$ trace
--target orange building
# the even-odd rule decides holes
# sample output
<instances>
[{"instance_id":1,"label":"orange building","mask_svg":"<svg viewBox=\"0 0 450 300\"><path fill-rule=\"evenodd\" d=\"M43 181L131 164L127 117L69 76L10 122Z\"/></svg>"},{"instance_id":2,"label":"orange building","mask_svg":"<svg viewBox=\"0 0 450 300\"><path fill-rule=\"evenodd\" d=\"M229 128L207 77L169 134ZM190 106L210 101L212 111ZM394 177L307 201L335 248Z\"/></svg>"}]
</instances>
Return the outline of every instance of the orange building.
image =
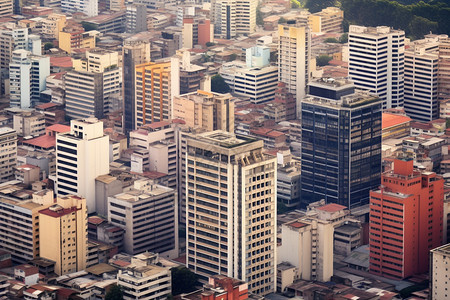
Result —
<instances>
[{"instance_id":1,"label":"orange building","mask_svg":"<svg viewBox=\"0 0 450 300\"><path fill-rule=\"evenodd\" d=\"M209 277L208 283L204 285L203 289L187 294L181 294L181 300L245 300L249 298L248 289L248 285L247 283L234 278L229 277L222 275L216 275Z\"/></svg>"},{"instance_id":2,"label":"orange building","mask_svg":"<svg viewBox=\"0 0 450 300\"><path fill-rule=\"evenodd\" d=\"M393 170L383 173L380 190L370 192L370 228L369 234L370 256L370 272L384 277L400 279L416 274L428 272L429 258L429 251L442 244L443 217L444 181L442 177L433 172L420 172L413 169L413 159L395 159Z\"/></svg>"}]
</instances>

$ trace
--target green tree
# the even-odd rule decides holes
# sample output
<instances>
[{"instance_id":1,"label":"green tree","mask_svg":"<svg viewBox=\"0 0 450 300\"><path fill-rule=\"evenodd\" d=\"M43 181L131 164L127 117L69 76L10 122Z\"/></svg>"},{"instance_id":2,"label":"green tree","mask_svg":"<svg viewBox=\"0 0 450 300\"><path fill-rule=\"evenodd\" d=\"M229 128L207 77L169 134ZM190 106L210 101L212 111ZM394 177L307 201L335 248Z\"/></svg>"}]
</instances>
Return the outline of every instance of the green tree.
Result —
<instances>
[{"instance_id":1,"label":"green tree","mask_svg":"<svg viewBox=\"0 0 450 300\"><path fill-rule=\"evenodd\" d=\"M291 4L291 8L296 9L296 8L300 8L301 7L301 3L297 0L290 0Z\"/></svg>"},{"instance_id":2,"label":"green tree","mask_svg":"<svg viewBox=\"0 0 450 300\"><path fill-rule=\"evenodd\" d=\"M278 53L277 51L273 51L271 52L270 53L270 62L276 63L278 60Z\"/></svg>"},{"instance_id":3,"label":"green tree","mask_svg":"<svg viewBox=\"0 0 450 300\"><path fill-rule=\"evenodd\" d=\"M308 12L315 13L320 11L323 9L328 7L332 7L336 5L336 1L334 0L306 0L304 7L308 9L310 11Z\"/></svg>"},{"instance_id":4,"label":"green tree","mask_svg":"<svg viewBox=\"0 0 450 300\"><path fill-rule=\"evenodd\" d=\"M107 293L106 292L105 300L123 300L123 291L122 287L118 286L119 285L115 285L111 287Z\"/></svg>"},{"instance_id":5,"label":"green tree","mask_svg":"<svg viewBox=\"0 0 450 300\"><path fill-rule=\"evenodd\" d=\"M178 295L182 293L188 293L196 290L196 286L199 285L197 275L185 267L183 266L181 267L173 268L171 269L172 283L172 295Z\"/></svg>"},{"instance_id":6,"label":"green tree","mask_svg":"<svg viewBox=\"0 0 450 300\"><path fill-rule=\"evenodd\" d=\"M222 93L227 93L231 91L231 90L229 86L225 81L221 75L217 74L211 77L211 89L213 92Z\"/></svg>"},{"instance_id":7,"label":"green tree","mask_svg":"<svg viewBox=\"0 0 450 300\"><path fill-rule=\"evenodd\" d=\"M44 50L47 51L52 48L54 48L54 47L53 43L49 42L48 42L44 44Z\"/></svg>"},{"instance_id":8,"label":"green tree","mask_svg":"<svg viewBox=\"0 0 450 300\"><path fill-rule=\"evenodd\" d=\"M437 22L433 22L425 18L418 16L413 16L408 28L410 33L413 38L414 39L418 39L422 38L427 34L431 32L436 32L438 28L438 24Z\"/></svg>"},{"instance_id":9,"label":"green tree","mask_svg":"<svg viewBox=\"0 0 450 300\"><path fill-rule=\"evenodd\" d=\"M343 44L348 42L348 33L344 33L344 35L343 33L339 39L339 43L342 43Z\"/></svg>"},{"instance_id":10,"label":"green tree","mask_svg":"<svg viewBox=\"0 0 450 300\"><path fill-rule=\"evenodd\" d=\"M230 55L230 61L233 61L237 59L237 54L234 53Z\"/></svg>"},{"instance_id":11,"label":"green tree","mask_svg":"<svg viewBox=\"0 0 450 300\"><path fill-rule=\"evenodd\" d=\"M327 38L323 41L326 43L339 43L339 41L335 38Z\"/></svg>"},{"instance_id":12,"label":"green tree","mask_svg":"<svg viewBox=\"0 0 450 300\"><path fill-rule=\"evenodd\" d=\"M210 47L215 45L215 43L211 42L207 42L205 43L206 47Z\"/></svg>"},{"instance_id":13,"label":"green tree","mask_svg":"<svg viewBox=\"0 0 450 300\"><path fill-rule=\"evenodd\" d=\"M332 57L331 57L327 55L320 55L320 56L316 58L316 65L319 66L324 66L328 64L331 59L332 61Z\"/></svg>"}]
</instances>

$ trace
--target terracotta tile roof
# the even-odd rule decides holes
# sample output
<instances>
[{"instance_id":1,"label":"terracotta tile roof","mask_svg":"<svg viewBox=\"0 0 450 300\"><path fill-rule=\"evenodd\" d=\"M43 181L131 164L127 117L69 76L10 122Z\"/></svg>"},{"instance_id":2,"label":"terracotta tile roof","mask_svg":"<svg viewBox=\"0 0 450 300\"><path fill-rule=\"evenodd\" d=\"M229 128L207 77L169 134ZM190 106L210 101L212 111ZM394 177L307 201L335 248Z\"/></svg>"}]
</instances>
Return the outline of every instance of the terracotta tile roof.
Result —
<instances>
[{"instance_id":1,"label":"terracotta tile roof","mask_svg":"<svg viewBox=\"0 0 450 300\"><path fill-rule=\"evenodd\" d=\"M23 141L23 144L30 145L44 149L48 149L54 147L55 147L56 142L56 138L55 136L43 135L32 139L26 140Z\"/></svg>"},{"instance_id":2,"label":"terracotta tile roof","mask_svg":"<svg viewBox=\"0 0 450 300\"><path fill-rule=\"evenodd\" d=\"M60 105L55 103L50 102L48 103L44 103L36 106L36 108L41 109L46 109Z\"/></svg>"},{"instance_id":3,"label":"terracotta tile roof","mask_svg":"<svg viewBox=\"0 0 450 300\"><path fill-rule=\"evenodd\" d=\"M332 203L322 206L317 208L317 209L328 212L336 212L347 208L345 206L333 203Z\"/></svg>"},{"instance_id":4,"label":"terracotta tile roof","mask_svg":"<svg viewBox=\"0 0 450 300\"><path fill-rule=\"evenodd\" d=\"M65 68L69 68L73 67L73 65L71 57L67 56L62 56L64 57L50 57L50 65L52 66Z\"/></svg>"},{"instance_id":5,"label":"terracotta tile roof","mask_svg":"<svg viewBox=\"0 0 450 300\"><path fill-rule=\"evenodd\" d=\"M70 126L61 124L56 124L49 126L45 129L49 131L54 131L60 133L70 132Z\"/></svg>"},{"instance_id":6,"label":"terracotta tile roof","mask_svg":"<svg viewBox=\"0 0 450 300\"><path fill-rule=\"evenodd\" d=\"M384 129L397 125L407 122L409 122L412 120L409 117L401 115L388 113L383 113L382 116L382 129Z\"/></svg>"},{"instance_id":7,"label":"terracotta tile roof","mask_svg":"<svg viewBox=\"0 0 450 300\"><path fill-rule=\"evenodd\" d=\"M307 224L300 222L297 221L293 222L288 224L288 225L295 228L301 228L307 226Z\"/></svg>"}]
</instances>

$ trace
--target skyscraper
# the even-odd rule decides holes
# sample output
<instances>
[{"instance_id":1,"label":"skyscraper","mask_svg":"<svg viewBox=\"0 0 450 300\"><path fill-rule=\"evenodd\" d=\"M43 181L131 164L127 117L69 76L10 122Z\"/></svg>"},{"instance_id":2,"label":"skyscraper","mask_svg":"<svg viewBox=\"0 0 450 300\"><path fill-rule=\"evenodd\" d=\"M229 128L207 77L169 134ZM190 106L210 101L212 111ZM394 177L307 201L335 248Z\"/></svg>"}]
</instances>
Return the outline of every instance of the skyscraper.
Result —
<instances>
[{"instance_id":1,"label":"skyscraper","mask_svg":"<svg viewBox=\"0 0 450 300\"><path fill-rule=\"evenodd\" d=\"M355 90L353 83L346 80L323 79L309 83L309 95L302 101L302 151L301 155L302 167L302 201L304 205L322 199L351 208L368 203L370 190L379 186L381 170L381 102L375 95L371 95L367 92Z\"/></svg>"},{"instance_id":2,"label":"skyscraper","mask_svg":"<svg viewBox=\"0 0 450 300\"><path fill-rule=\"evenodd\" d=\"M236 4L237 0L212 0L211 3L211 20L214 25L214 32L215 36L226 39L230 39L236 37L237 33L236 28Z\"/></svg>"},{"instance_id":3,"label":"skyscraper","mask_svg":"<svg viewBox=\"0 0 450 300\"><path fill-rule=\"evenodd\" d=\"M372 93L376 93L383 104L383 109L392 108L403 106L404 88L403 84L404 78L404 43L405 35L404 31L398 30L394 30L386 26L370 27L351 25L349 29L349 76L354 82L356 87L361 89L368 90Z\"/></svg>"},{"instance_id":4,"label":"skyscraper","mask_svg":"<svg viewBox=\"0 0 450 300\"><path fill-rule=\"evenodd\" d=\"M370 272L377 275L390 278L401 279L414 275L429 272L429 251L441 245L442 241L444 182L443 178L432 172L420 172L413 169L413 159L396 159L393 163L393 169L382 174L381 188L370 192L370 225L369 234L370 256Z\"/></svg>"},{"instance_id":5,"label":"skyscraper","mask_svg":"<svg viewBox=\"0 0 450 300\"><path fill-rule=\"evenodd\" d=\"M440 40L438 53L439 52L438 78L438 91L440 100L444 100L450 98L450 38L446 37L442 37Z\"/></svg>"},{"instance_id":6,"label":"skyscraper","mask_svg":"<svg viewBox=\"0 0 450 300\"><path fill-rule=\"evenodd\" d=\"M276 287L276 178L277 163L275 158L266 158L262 152L264 142L255 139L221 131L214 131L202 134L194 135L187 139L187 176L186 180L187 214L187 266L198 274L205 281L209 275L220 274L246 281L249 285L249 291L262 295L274 292Z\"/></svg>"},{"instance_id":7,"label":"skyscraper","mask_svg":"<svg viewBox=\"0 0 450 300\"><path fill-rule=\"evenodd\" d=\"M279 39L278 44L278 75L279 81L285 83L288 91L289 92L295 95L297 106L297 117L300 117L301 100L306 96L306 89L310 76L311 34L308 26L300 20L298 20L286 25L278 25L278 35Z\"/></svg>"},{"instance_id":8,"label":"skyscraper","mask_svg":"<svg viewBox=\"0 0 450 300\"><path fill-rule=\"evenodd\" d=\"M124 127L126 132L136 129L135 122L135 97L136 99L135 90L135 85L136 83L135 78L136 65L150 62L150 42L135 37L125 40L122 53L123 67L123 87L124 109Z\"/></svg>"},{"instance_id":9,"label":"skyscraper","mask_svg":"<svg viewBox=\"0 0 450 300\"><path fill-rule=\"evenodd\" d=\"M439 58L438 53L439 37L430 37L422 40L415 41L411 43L405 53L404 92L404 108L407 115L417 121L428 122L433 120L439 118L438 87L438 64Z\"/></svg>"},{"instance_id":10,"label":"skyscraper","mask_svg":"<svg viewBox=\"0 0 450 300\"><path fill-rule=\"evenodd\" d=\"M16 131L10 128L6 127L0 127L0 147L2 154L0 157L0 182L8 180L14 178L14 172L13 168L16 166L17 160L17 135Z\"/></svg>"},{"instance_id":11,"label":"skyscraper","mask_svg":"<svg viewBox=\"0 0 450 300\"><path fill-rule=\"evenodd\" d=\"M5 16L9 16L13 14L13 1L11 0L1 0L0 3L0 16L4 17Z\"/></svg>"},{"instance_id":12,"label":"skyscraper","mask_svg":"<svg viewBox=\"0 0 450 300\"><path fill-rule=\"evenodd\" d=\"M95 177L109 173L109 136L103 134L103 123L94 118L90 118L82 120L71 120L71 132L63 134L58 134L56 138L56 181L55 186L57 195L60 197L64 195L71 194L77 195L86 198L86 201L89 213L96 212L95 193Z\"/></svg>"},{"instance_id":13,"label":"skyscraper","mask_svg":"<svg viewBox=\"0 0 450 300\"><path fill-rule=\"evenodd\" d=\"M172 97L179 95L179 60L173 57L170 62L155 63L151 62L142 64L136 66L136 106L135 123L136 127L140 127L145 124L172 119Z\"/></svg>"}]
</instances>

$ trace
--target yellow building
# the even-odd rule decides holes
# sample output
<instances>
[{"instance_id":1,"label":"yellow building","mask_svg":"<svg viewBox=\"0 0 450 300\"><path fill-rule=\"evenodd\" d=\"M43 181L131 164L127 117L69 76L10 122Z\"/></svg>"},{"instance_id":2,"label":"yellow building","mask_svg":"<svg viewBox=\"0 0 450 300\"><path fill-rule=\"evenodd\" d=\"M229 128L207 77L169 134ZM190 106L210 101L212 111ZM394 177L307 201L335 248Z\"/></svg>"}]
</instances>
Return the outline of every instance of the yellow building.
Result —
<instances>
[{"instance_id":1,"label":"yellow building","mask_svg":"<svg viewBox=\"0 0 450 300\"><path fill-rule=\"evenodd\" d=\"M311 29L311 32L316 33L322 32L325 33L342 33L343 31L342 25L343 19L343 11L336 7L328 7L319 12L312 14L308 16L308 22Z\"/></svg>"},{"instance_id":2,"label":"yellow building","mask_svg":"<svg viewBox=\"0 0 450 300\"><path fill-rule=\"evenodd\" d=\"M221 94L202 91L199 90L195 92L174 97L173 106L173 118L185 120L187 126L194 128L201 128L207 131L222 130L234 133L234 102L231 94Z\"/></svg>"},{"instance_id":3,"label":"yellow building","mask_svg":"<svg viewBox=\"0 0 450 300\"><path fill-rule=\"evenodd\" d=\"M63 14L50 14L47 18L42 21L42 34L48 36L55 38L59 40L59 34L63 29L66 25L66 16Z\"/></svg>"},{"instance_id":4,"label":"yellow building","mask_svg":"<svg viewBox=\"0 0 450 300\"><path fill-rule=\"evenodd\" d=\"M136 111L135 120L136 128L146 124L172 119L172 97L179 95L179 71L179 60L173 57L171 62L156 63L152 62L141 64L136 66L136 105L135 103Z\"/></svg>"},{"instance_id":5,"label":"yellow building","mask_svg":"<svg viewBox=\"0 0 450 300\"><path fill-rule=\"evenodd\" d=\"M87 248L87 212L86 199L71 195L62 197L58 197L56 203L46 209L39 211L40 253L41 257L55 261L55 274L62 275L83 270L86 268Z\"/></svg>"},{"instance_id":6,"label":"yellow building","mask_svg":"<svg viewBox=\"0 0 450 300\"><path fill-rule=\"evenodd\" d=\"M85 32L82 27L65 27L59 34L59 48L65 51L70 54L72 53L74 49L78 49L89 48L87 49L95 48L95 37L90 34L89 32Z\"/></svg>"}]
</instances>

